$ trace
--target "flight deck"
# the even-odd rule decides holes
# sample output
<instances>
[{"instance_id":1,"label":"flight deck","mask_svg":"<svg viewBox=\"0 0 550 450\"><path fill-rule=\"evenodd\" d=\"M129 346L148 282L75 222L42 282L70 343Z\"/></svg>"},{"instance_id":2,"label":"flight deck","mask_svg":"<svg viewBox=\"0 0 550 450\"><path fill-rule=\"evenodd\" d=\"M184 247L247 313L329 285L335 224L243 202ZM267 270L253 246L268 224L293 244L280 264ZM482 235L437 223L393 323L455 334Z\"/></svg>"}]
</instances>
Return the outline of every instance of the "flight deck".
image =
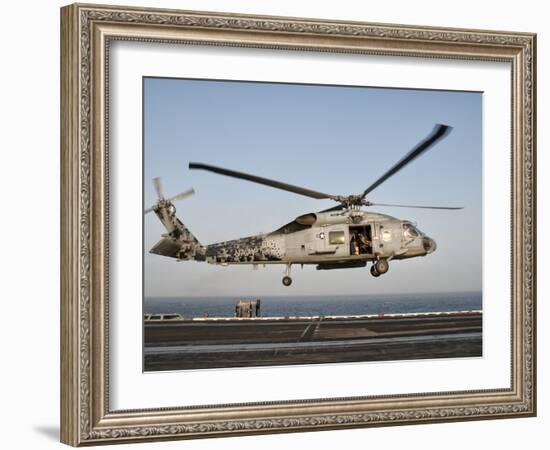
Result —
<instances>
[{"instance_id":1,"label":"flight deck","mask_svg":"<svg viewBox=\"0 0 550 450\"><path fill-rule=\"evenodd\" d=\"M482 356L482 311L453 311L448 312L389 314L375 314L356 316L236 317L209 317L188 319L163 317L159 320L149 317L144 321L144 371L153 371L262 366L423 359Z\"/></svg>"}]
</instances>

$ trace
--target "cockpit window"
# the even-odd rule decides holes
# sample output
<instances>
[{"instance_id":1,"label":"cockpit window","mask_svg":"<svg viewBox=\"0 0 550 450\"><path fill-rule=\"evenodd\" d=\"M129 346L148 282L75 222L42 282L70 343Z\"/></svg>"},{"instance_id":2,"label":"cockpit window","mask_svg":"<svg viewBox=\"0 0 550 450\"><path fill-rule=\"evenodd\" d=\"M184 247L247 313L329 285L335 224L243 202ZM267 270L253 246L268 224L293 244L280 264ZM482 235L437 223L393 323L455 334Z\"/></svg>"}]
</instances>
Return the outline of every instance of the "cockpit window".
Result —
<instances>
[{"instance_id":1,"label":"cockpit window","mask_svg":"<svg viewBox=\"0 0 550 450\"><path fill-rule=\"evenodd\" d=\"M403 226L403 232L405 236L410 238L414 238L419 236L419 232L418 231L412 224L408 223L404 223Z\"/></svg>"}]
</instances>

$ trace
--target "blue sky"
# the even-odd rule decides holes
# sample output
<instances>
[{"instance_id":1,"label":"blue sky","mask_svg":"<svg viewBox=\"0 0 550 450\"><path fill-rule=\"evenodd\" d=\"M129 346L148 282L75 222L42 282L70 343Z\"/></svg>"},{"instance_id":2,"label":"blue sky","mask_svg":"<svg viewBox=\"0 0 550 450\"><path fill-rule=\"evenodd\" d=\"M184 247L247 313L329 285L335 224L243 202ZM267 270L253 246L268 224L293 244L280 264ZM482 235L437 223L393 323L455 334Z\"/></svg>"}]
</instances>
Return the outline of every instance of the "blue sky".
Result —
<instances>
[{"instance_id":1,"label":"blue sky","mask_svg":"<svg viewBox=\"0 0 550 450\"><path fill-rule=\"evenodd\" d=\"M437 241L438 251L426 257L392 262L387 275L374 279L365 268L316 272L314 265L293 269L294 284L288 289L281 285L283 266L277 265L253 271L251 267L221 267L195 262L177 262L148 252L164 231L154 214L146 215L144 222L144 287L146 296L205 296L296 295L476 291L482 289L482 93L380 88L149 78L144 78L144 208L156 202L151 178L161 176L166 197L193 187L197 194L177 204L178 216L203 244L207 244L273 230L303 213L324 209L334 204L328 200L318 200L202 171L188 171L188 162L203 162L263 176L333 194L359 193L432 131L436 122L454 126L449 136L371 193L368 199L377 202L465 206L461 211L442 211L379 207L369 209L416 222L419 228Z\"/></svg>"}]
</instances>

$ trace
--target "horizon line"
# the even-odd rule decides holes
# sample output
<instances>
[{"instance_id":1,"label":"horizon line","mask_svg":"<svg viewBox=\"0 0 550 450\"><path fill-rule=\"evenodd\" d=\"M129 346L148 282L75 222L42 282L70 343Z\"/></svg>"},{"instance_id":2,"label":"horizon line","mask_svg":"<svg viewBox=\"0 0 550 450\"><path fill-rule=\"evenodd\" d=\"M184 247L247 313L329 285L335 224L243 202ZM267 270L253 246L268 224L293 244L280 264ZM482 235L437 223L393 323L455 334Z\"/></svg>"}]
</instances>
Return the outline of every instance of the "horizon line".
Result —
<instances>
[{"instance_id":1,"label":"horizon line","mask_svg":"<svg viewBox=\"0 0 550 450\"><path fill-rule=\"evenodd\" d=\"M241 294L229 295L195 295L191 296L177 295L143 295L143 298L223 298L246 297L322 297L345 296L385 295L425 295L446 294L483 293L483 290L467 290L463 291L454 291L412 292L402 293L398 292L380 293L371 293L367 294L363 293L357 294L308 294L286 295L275 294L251 295Z\"/></svg>"}]
</instances>

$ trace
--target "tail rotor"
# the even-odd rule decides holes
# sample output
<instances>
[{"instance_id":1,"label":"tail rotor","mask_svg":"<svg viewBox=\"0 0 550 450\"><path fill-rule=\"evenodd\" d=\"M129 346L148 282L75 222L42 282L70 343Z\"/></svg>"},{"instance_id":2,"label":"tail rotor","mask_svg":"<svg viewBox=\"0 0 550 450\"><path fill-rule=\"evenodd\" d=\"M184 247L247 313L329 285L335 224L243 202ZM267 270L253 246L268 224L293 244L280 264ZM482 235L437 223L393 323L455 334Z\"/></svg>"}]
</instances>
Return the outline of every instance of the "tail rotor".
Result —
<instances>
[{"instance_id":1,"label":"tail rotor","mask_svg":"<svg viewBox=\"0 0 550 450\"><path fill-rule=\"evenodd\" d=\"M158 198L158 202L151 207L144 210L144 214L157 210L162 207L167 207L174 202L182 200L194 194L195 192L193 188L187 190L173 196L167 199L164 196L163 192L161 179L158 177L154 177L153 182L154 188Z\"/></svg>"},{"instance_id":2,"label":"tail rotor","mask_svg":"<svg viewBox=\"0 0 550 450\"><path fill-rule=\"evenodd\" d=\"M194 194L195 192L193 188L191 188L172 197L167 200L167 201L172 202L179 201L184 199Z\"/></svg>"}]
</instances>

